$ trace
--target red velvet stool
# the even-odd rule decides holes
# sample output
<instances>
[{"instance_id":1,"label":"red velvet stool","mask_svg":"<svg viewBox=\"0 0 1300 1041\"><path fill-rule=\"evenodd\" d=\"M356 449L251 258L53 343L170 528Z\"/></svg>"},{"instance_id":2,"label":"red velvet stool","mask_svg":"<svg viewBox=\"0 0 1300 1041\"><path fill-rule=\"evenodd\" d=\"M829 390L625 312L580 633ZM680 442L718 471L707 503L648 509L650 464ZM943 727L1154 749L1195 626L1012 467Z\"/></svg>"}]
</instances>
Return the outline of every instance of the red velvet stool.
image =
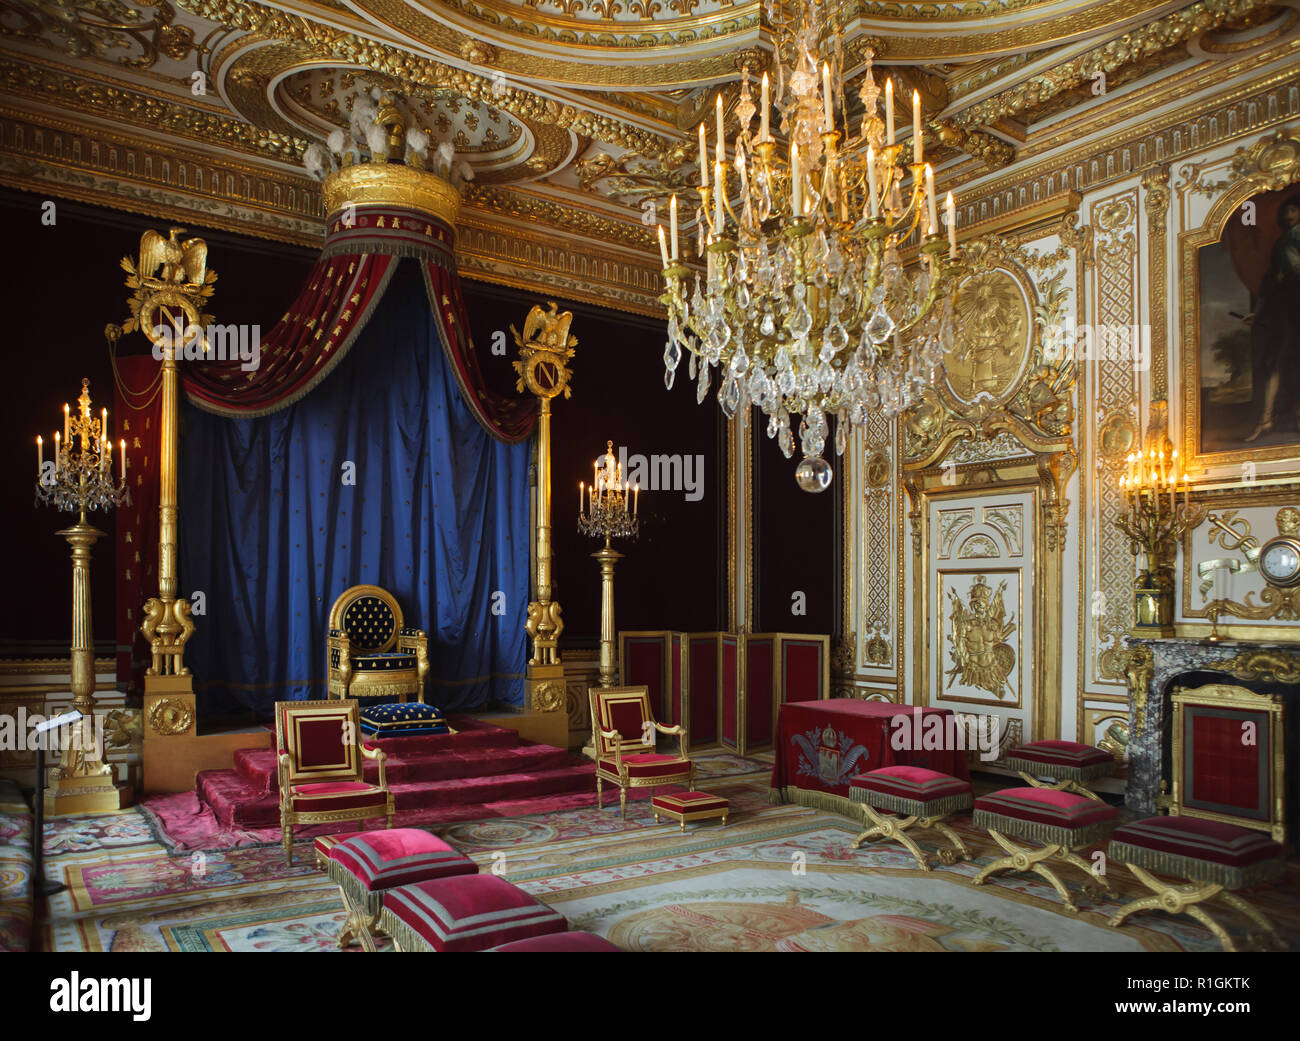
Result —
<instances>
[{"instance_id":1,"label":"red velvet stool","mask_svg":"<svg viewBox=\"0 0 1300 1041\"><path fill-rule=\"evenodd\" d=\"M482 951L517 940L567 931L567 920L560 914L497 875L485 874L441 878L387 891L379 925L393 939L397 949L405 952L451 951Z\"/></svg>"},{"instance_id":2,"label":"red velvet stool","mask_svg":"<svg viewBox=\"0 0 1300 1041\"><path fill-rule=\"evenodd\" d=\"M978 886L991 876L1007 871L1030 871L1045 879L1054 887L1069 911L1078 912L1072 894L1047 863L1053 858L1082 870L1089 877L1086 889L1097 888L1113 899L1118 896L1105 879L1094 876L1090 864L1077 855L1076 851L1096 844L1108 838L1118 815L1117 809L1098 800L1050 788L1024 787L1002 790L974 800L974 825L987 830L992 838L1009 854L984 867L974 881ZM1007 835L1033 840L1043 844L1038 850L1017 846Z\"/></svg>"},{"instance_id":3,"label":"red velvet stool","mask_svg":"<svg viewBox=\"0 0 1300 1041\"><path fill-rule=\"evenodd\" d=\"M969 782L930 769L904 765L876 769L851 779L850 798L861 805L869 828L854 841L853 848L858 849L865 840L881 838L897 841L908 849L922 870L932 870L928 858L905 831L912 828L936 830L950 840L954 848L942 848L938 854L939 861L949 866L961 859L971 859L971 854L959 836L943 822L953 813L972 806L972 790Z\"/></svg>"},{"instance_id":4,"label":"red velvet stool","mask_svg":"<svg viewBox=\"0 0 1300 1041\"><path fill-rule=\"evenodd\" d=\"M1112 927L1120 927L1128 916L1144 910L1162 910L1173 915L1186 913L1210 929L1226 952L1237 950L1229 934L1215 919L1196 905L1217 898L1246 916L1261 932L1248 938L1261 947L1270 943L1280 950L1288 949L1270 921L1260 911L1234 892L1278 877L1284 871L1285 849L1263 832L1216 821L1183 816L1152 817L1114 830L1108 849L1110 859L1121 862L1155 894L1129 902L1108 920ZM1182 885L1163 882L1154 875L1176 876L1187 881Z\"/></svg>"},{"instance_id":5,"label":"red velvet stool","mask_svg":"<svg viewBox=\"0 0 1300 1041\"><path fill-rule=\"evenodd\" d=\"M346 947L356 938L366 951L374 951L373 931L378 924L385 890L444 877L477 874L478 868L474 862L435 836L422 830L408 828L355 833L336 837L342 840L329 847L329 874L339 887L349 916L339 934L339 947Z\"/></svg>"},{"instance_id":6,"label":"red velvet stool","mask_svg":"<svg viewBox=\"0 0 1300 1041\"><path fill-rule=\"evenodd\" d=\"M721 818L722 825L725 827L729 810L729 804L726 798L709 793L697 791L687 791L654 796L651 801L655 822L659 823L661 814L679 821L683 833L687 821Z\"/></svg>"},{"instance_id":7,"label":"red velvet stool","mask_svg":"<svg viewBox=\"0 0 1300 1041\"><path fill-rule=\"evenodd\" d=\"M357 832L347 832L333 835L319 836L314 841L314 850L316 862L318 869L328 872L331 852L334 846L361 833Z\"/></svg>"},{"instance_id":8,"label":"red velvet stool","mask_svg":"<svg viewBox=\"0 0 1300 1041\"><path fill-rule=\"evenodd\" d=\"M490 949L490 952L617 952L622 953L622 949L599 936L588 932L563 932L514 941Z\"/></svg>"},{"instance_id":9,"label":"red velvet stool","mask_svg":"<svg viewBox=\"0 0 1300 1041\"><path fill-rule=\"evenodd\" d=\"M1034 787L1075 792L1097 801L1102 800L1086 786L1086 782L1113 773L1115 765L1114 755L1104 750L1078 742L1058 740L1042 740L1019 746L1007 754L1005 761L1010 768L1017 770L1022 778ZM1056 783L1048 786L1041 781L1042 777L1051 777Z\"/></svg>"}]
</instances>

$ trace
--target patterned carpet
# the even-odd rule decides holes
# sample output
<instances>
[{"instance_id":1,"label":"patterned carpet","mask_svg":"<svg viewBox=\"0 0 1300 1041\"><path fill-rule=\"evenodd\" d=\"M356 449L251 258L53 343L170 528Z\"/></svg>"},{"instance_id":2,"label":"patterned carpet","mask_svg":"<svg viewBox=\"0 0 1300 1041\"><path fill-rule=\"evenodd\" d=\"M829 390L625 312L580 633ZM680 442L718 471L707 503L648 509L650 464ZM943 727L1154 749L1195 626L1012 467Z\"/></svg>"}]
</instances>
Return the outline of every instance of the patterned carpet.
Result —
<instances>
[{"instance_id":1,"label":"patterned carpet","mask_svg":"<svg viewBox=\"0 0 1300 1041\"><path fill-rule=\"evenodd\" d=\"M704 788L728 797L733 813L725 830L715 822L689 825L684 836L674 822L655 825L648 802L629 803L627 823L614 810L593 805L534 816L461 822L437 832L489 870L496 870L566 915L573 928L596 932L628 950L708 950L1197 951L1218 949L1207 931L1190 919L1144 913L1117 932L1104 924L1117 903L1080 897L1081 915L1065 914L1051 887L1034 876L1006 875L978 888L971 881L996 848L966 823L958 825L977 860L923 873L899 846L879 843L854 852L849 845L861 829L856 821L799 806L767 804L770 762L722 754L698 756ZM50 900L50 918L42 927L44 949L66 951L139 950L334 951L334 935L344 917L336 889L313 867L309 840L292 869L276 844L170 854L139 810L49 822L47 870L70 887ZM1300 950L1300 869L1293 865L1284 879L1251 894L1293 946ZM1119 866L1110 877L1124 901L1141 891ZM1241 936L1241 919L1225 914L1220 919Z\"/></svg>"}]
</instances>

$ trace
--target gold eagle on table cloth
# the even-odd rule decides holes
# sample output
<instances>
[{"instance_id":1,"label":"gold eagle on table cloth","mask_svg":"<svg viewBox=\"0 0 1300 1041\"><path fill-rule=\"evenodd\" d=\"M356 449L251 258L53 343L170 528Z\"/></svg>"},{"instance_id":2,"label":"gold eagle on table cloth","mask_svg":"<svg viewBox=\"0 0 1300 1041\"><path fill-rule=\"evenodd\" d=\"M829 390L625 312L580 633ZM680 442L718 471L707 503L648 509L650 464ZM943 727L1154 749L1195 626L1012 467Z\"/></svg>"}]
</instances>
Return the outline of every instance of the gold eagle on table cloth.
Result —
<instances>
[{"instance_id":1,"label":"gold eagle on table cloth","mask_svg":"<svg viewBox=\"0 0 1300 1041\"><path fill-rule=\"evenodd\" d=\"M1004 599L1006 581L1001 582L996 591L989 588L984 575L977 575L969 593L969 603L964 603L956 592L950 590L952 632L949 636L953 666L947 673L949 689L957 681L991 692L1000 699L1015 694L1006 681L1017 664L1015 651L1005 640L1017 627L1006 618Z\"/></svg>"}]
</instances>

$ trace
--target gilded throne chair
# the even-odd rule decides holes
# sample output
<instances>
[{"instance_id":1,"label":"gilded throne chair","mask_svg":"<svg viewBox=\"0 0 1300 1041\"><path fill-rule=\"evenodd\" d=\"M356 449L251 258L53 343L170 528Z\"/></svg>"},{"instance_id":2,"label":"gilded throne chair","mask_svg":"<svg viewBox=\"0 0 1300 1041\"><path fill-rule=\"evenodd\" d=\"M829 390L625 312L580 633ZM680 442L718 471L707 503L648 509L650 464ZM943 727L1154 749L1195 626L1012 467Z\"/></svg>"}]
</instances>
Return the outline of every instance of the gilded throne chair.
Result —
<instances>
[{"instance_id":1,"label":"gilded throne chair","mask_svg":"<svg viewBox=\"0 0 1300 1041\"><path fill-rule=\"evenodd\" d=\"M288 864L293 864L292 833L294 826L347 821L364 821L382 816L390 829L395 809L394 798L386 783L386 755L380 748L366 746L361 732L358 704L355 699L340 700L276 702L275 711L278 789L283 842ZM363 759L378 761L378 785L364 780Z\"/></svg>"},{"instance_id":2,"label":"gilded throne chair","mask_svg":"<svg viewBox=\"0 0 1300 1041\"><path fill-rule=\"evenodd\" d=\"M421 704L424 700L424 687L429 671L427 637L424 631L403 625L402 611L395 598L379 586L359 585L345 590L335 601L330 611L327 647L328 697L333 698L397 698L404 703L411 694Z\"/></svg>"},{"instance_id":3,"label":"gilded throne chair","mask_svg":"<svg viewBox=\"0 0 1300 1041\"><path fill-rule=\"evenodd\" d=\"M687 739L684 726L666 726L655 721L650 705L648 686L623 688L592 688L590 692L593 744L596 750L598 807L603 808L603 782L608 781L618 786L622 816L626 818L627 789L639 787L654 787L670 784L686 784L691 792L695 787L695 766L685 754ZM655 734L680 737L678 755L659 754L655 750Z\"/></svg>"}]
</instances>

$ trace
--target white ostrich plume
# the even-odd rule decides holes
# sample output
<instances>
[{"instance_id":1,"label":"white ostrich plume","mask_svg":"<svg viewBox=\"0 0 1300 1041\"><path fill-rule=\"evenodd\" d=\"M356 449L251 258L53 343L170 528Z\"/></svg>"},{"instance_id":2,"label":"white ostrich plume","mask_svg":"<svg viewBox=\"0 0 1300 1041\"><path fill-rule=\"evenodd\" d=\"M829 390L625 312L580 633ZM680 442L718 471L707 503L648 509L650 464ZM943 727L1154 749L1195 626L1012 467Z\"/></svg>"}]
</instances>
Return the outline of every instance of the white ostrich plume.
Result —
<instances>
[{"instance_id":1,"label":"white ostrich plume","mask_svg":"<svg viewBox=\"0 0 1300 1041\"><path fill-rule=\"evenodd\" d=\"M321 144L314 142L307 147L303 154L303 164L311 176L322 181L331 168L331 162L329 154Z\"/></svg>"}]
</instances>

